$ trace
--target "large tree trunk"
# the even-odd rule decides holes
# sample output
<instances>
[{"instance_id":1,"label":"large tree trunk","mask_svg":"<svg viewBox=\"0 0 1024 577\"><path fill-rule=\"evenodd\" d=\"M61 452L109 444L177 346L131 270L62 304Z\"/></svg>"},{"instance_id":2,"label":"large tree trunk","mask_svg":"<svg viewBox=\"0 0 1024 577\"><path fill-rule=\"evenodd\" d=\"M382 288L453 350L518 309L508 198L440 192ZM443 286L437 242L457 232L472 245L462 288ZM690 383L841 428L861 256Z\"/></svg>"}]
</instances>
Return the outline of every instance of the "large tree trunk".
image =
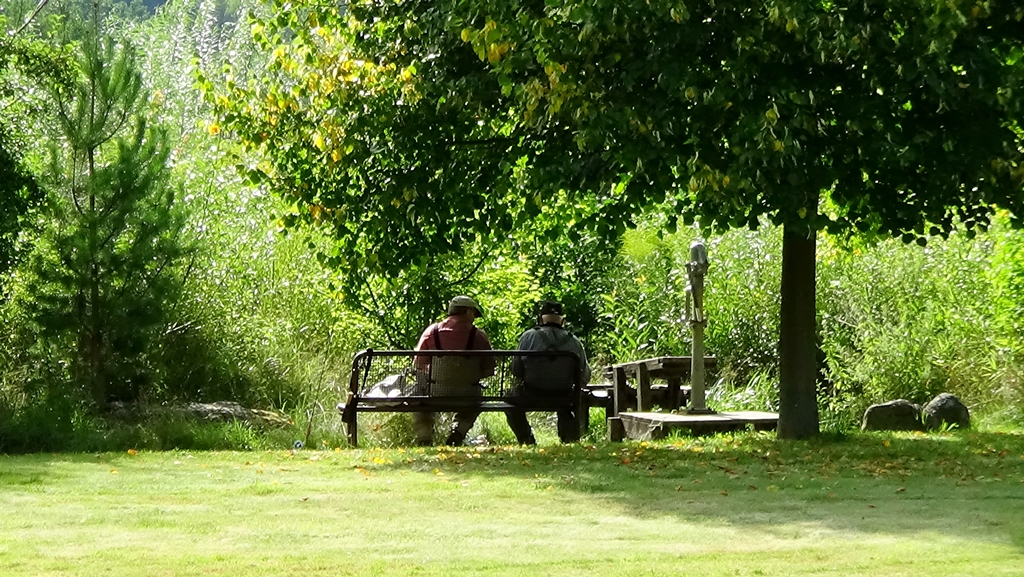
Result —
<instances>
[{"instance_id":1,"label":"large tree trunk","mask_svg":"<svg viewBox=\"0 0 1024 577\"><path fill-rule=\"evenodd\" d=\"M803 439L819 433L819 419L816 395L816 309L815 290L816 280L815 267L816 235L803 227L787 226L784 231L781 289L781 313L779 346L780 362L780 406L778 428L778 437L784 439Z\"/></svg>"}]
</instances>

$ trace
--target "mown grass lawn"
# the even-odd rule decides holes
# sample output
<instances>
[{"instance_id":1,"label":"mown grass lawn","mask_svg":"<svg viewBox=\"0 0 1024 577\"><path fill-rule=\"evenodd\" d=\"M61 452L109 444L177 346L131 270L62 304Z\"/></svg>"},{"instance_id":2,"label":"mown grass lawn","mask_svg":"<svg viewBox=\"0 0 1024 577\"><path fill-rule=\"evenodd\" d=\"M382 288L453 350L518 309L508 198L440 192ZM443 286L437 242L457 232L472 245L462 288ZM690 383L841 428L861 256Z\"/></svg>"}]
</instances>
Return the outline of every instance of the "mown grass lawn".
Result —
<instances>
[{"instance_id":1,"label":"mown grass lawn","mask_svg":"<svg viewBox=\"0 0 1024 577\"><path fill-rule=\"evenodd\" d=\"M315 450L257 452L69 454L0 457L0 574L4 576L341 575L821 575L1024 576L1024 432L930 434L861 435L808 442L781 442L766 434L671 439L659 442L514 448Z\"/></svg>"}]
</instances>

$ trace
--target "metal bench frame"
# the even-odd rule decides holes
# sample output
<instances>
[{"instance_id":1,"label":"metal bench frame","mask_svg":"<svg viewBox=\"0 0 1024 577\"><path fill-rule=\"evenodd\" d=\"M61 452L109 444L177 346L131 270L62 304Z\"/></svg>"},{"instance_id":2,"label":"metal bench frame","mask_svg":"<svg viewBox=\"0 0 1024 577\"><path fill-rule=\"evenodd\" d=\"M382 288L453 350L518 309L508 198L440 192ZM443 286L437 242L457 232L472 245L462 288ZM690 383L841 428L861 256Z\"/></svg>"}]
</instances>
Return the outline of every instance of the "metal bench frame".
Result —
<instances>
[{"instance_id":1,"label":"metal bench frame","mask_svg":"<svg viewBox=\"0 0 1024 577\"><path fill-rule=\"evenodd\" d=\"M349 443L353 448L358 446L358 414L366 412L376 413L405 412L449 412L464 411L497 412L512 409L552 412L570 408L576 412L582 433L588 422L589 403L585 404L581 389L579 365L580 360L575 353L563 351L477 350L379 350L367 349L356 354L352 364L348 398L337 406L347 430ZM386 364L386 371L393 371L397 367L407 370L412 368L416 359L425 357L431 360L443 356L493 357L496 369L495 374L481 379L483 386L478 396L437 396L426 394L409 394L388 397L367 396L384 373L374 370L376 364ZM571 391L564 396L552 397L521 396L516 394L516 388L520 383L510 370L514 357L525 359L542 357L548 359L564 357L571 361L573 379ZM433 382L433 376L429 372L435 364L431 361L427 373L428 382Z\"/></svg>"}]
</instances>

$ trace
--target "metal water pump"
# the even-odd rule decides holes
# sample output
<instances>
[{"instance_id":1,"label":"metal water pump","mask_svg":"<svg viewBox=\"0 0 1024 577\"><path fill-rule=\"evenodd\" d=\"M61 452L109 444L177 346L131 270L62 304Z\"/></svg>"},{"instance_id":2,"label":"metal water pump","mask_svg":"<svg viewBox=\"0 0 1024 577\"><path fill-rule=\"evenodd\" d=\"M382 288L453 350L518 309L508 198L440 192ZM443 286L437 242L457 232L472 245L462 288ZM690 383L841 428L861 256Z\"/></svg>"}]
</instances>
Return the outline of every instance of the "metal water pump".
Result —
<instances>
[{"instance_id":1,"label":"metal water pump","mask_svg":"<svg viewBox=\"0 0 1024 577\"><path fill-rule=\"evenodd\" d=\"M686 264L689 282L687 289L687 310L692 332L691 367L691 393L690 406L686 413L693 414L710 414L715 412L706 406L705 395L705 381L704 348L703 340L706 323L703 304L704 288L704 278L709 266L705 244L700 240L695 240L690 246L690 262Z\"/></svg>"}]
</instances>

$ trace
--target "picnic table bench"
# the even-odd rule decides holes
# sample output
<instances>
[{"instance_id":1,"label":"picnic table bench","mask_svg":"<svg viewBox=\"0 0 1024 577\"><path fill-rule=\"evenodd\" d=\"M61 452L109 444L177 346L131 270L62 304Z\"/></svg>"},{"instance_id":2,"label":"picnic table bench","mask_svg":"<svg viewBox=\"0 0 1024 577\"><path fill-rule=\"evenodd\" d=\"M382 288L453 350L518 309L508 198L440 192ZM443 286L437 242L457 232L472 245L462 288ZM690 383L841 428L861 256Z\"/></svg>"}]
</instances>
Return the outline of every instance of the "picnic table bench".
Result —
<instances>
[{"instance_id":1,"label":"picnic table bench","mask_svg":"<svg viewBox=\"0 0 1024 577\"><path fill-rule=\"evenodd\" d=\"M358 443L358 413L481 411L490 412L518 409L528 411L555 411L572 408L579 415L589 409L583 404L578 356L572 352L558 351L481 350L377 350L367 349L356 354L353 360L347 399L337 406L347 430L349 442L355 448ZM522 363L533 363L531 373L539 368L544 377L544 385L554 391L565 390L564 394L548 396L523 395L518 370Z\"/></svg>"}]
</instances>

